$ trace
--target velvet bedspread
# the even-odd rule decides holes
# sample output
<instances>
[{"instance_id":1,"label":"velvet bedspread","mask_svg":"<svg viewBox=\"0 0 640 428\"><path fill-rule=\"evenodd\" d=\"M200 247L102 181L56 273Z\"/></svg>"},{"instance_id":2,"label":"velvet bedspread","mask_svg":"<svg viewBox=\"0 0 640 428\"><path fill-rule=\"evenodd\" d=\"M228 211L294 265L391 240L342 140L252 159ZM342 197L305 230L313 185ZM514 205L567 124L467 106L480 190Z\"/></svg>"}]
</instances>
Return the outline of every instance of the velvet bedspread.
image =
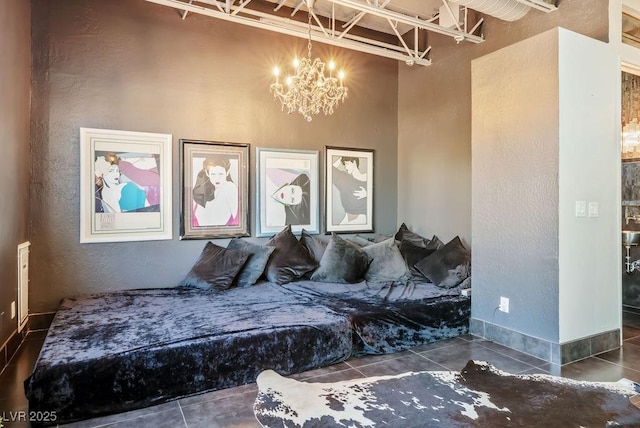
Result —
<instances>
[{"instance_id":1,"label":"velvet bedspread","mask_svg":"<svg viewBox=\"0 0 640 428\"><path fill-rule=\"evenodd\" d=\"M254 382L260 372L269 368L285 375L334 364L356 355L391 352L468 332L471 299L459 295L459 290L444 290L427 283L411 283L403 285L361 283L350 285L301 281L282 286L264 282L252 287L233 289L219 293L187 289L147 289L91 295L63 300L50 328L32 374L24 383L30 411L56 411L57 424L135 409L202 392L226 388Z\"/></svg>"}]
</instances>

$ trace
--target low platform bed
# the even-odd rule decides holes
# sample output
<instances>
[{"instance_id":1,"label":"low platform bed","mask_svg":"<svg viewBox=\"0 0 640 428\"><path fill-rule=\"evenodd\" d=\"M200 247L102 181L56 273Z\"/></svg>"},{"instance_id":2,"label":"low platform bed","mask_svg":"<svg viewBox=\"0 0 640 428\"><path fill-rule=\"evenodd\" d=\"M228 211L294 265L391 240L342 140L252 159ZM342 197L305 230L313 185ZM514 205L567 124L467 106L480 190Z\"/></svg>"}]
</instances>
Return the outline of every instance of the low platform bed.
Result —
<instances>
[{"instance_id":1,"label":"low platform bed","mask_svg":"<svg viewBox=\"0 0 640 428\"><path fill-rule=\"evenodd\" d=\"M56 411L57 424L136 409L195 394L254 382L260 372L271 368L283 376L338 363L354 356L395 352L468 332L471 298L461 295L461 286L449 288L439 287L417 274L401 282L373 282L364 280L354 283L336 283L304 279L282 284L275 283L267 268L265 272L271 281L259 280L255 285L214 291L180 287L176 288L142 289L82 296L63 300L55 316L31 375L24 383L30 411Z\"/></svg>"},{"instance_id":2,"label":"low platform bed","mask_svg":"<svg viewBox=\"0 0 640 428\"><path fill-rule=\"evenodd\" d=\"M471 299L459 295L459 290L444 290L426 282L392 286L361 283L348 285L348 290L337 291L343 285L304 281L283 286L265 282L250 288L233 289L219 295L198 290L170 289L134 290L64 300L53 321L32 375L24 383L31 411L56 411L58 422L66 422L135 409L202 392L253 383L262 370L272 369L284 376L341 362L353 355L399 351L416 345L467 333Z\"/></svg>"}]
</instances>

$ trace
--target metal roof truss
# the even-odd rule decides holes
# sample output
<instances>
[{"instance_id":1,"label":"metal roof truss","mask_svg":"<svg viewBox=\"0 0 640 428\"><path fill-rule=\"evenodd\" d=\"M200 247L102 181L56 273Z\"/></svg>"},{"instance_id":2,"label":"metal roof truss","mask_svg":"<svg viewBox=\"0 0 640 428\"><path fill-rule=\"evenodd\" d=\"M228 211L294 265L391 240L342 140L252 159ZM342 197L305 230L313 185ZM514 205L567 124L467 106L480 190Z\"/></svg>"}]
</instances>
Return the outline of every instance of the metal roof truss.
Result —
<instances>
[{"instance_id":1,"label":"metal roof truss","mask_svg":"<svg viewBox=\"0 0 640 428\"><path fill-rule=\"evenodd\" d=\"M467 9L462 7L462 22L451 29L438 24L438 13L428 19L388 9L391 0L325 0L330 3L330 7L324 9L322 14L330 16L321 16L315 12L315 8L311 10L313 21L311 32L313 40L332 45L402 61L410 65L416 64L426 66L431 64L429 57L431 46L419 48L420 32L424 31L437 33L452 37L459 43L463 41L474 43L484 42L484 38L479 33L483 19L479 19L471 29L467 29ZM306 0L299 0L287 15L283 7L287 0L278 0L269 4L269 8L262 7L253 8L249 7L253 0L145 0L150 2L174 8L182 11L182 19L186 18L188 13L195 13L302 38L308 38L308 22L291 18L302 8L306 6ZM386 41L367 36L355 35L352 30L365 15L371 15L386 21L390 28L389 33L396 35L397 44ZM344 13L345 7L352 10L352 17L344 22L336 18L336 5ZM407 41L408 31L413 31L413 42L410 47ZM452 13L446 1L442 1L448 13Z\"/></svg>"}]
</instances>

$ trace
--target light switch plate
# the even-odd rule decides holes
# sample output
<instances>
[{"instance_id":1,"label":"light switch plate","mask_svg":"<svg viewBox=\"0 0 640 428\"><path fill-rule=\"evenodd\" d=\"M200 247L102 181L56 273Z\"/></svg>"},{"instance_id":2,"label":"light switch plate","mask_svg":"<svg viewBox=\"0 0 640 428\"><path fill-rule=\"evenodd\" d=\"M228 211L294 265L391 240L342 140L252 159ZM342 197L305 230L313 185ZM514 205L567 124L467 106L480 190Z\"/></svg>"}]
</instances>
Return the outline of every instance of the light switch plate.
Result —
<instances>
[{"instance_id":1,"label":"light switch plate","mask_svg":"<svg viewBox=\"0 0 640 428\"><path fill-rule=\"evenodd\" d=\"M591 217L598 217L599 215L599 206L598 202L589 202L588 207L588 216Z\"/></svg>"},{"instance_id":2,"label":"light switch plate","mask_svg":"<svg viewBox=\"0 0 640 428\"><path fill-rule=\"evenodd\" d=\"M576 217L586 217L587 213L587 206L586 201L576 201Z\"/></svg>"}]
</instances>

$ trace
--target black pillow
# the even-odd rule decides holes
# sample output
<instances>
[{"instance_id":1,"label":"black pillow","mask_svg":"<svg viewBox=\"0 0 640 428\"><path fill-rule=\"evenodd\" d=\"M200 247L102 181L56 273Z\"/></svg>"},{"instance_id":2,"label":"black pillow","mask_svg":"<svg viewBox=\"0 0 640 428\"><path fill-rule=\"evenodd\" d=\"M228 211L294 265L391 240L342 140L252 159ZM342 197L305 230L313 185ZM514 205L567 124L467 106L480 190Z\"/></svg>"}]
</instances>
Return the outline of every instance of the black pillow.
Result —
<instances>
[{"instance_id":1,"label":"black pillow","mask_svg":"<svg viewBox=\"0 0 640 428\"><path fill-rule=\"evenodd\" d=\"M304 245L317 262L319 264L326 249L327 243L319 238L311 235L304 229L302 229L300 238L300 242Z\"/></svg>"},{"instance_id":2,"label":"black pillow","mask_svg":"<svg viewBox=\"0 0 640 428\"><path fill-rule=\"evenodd\" d=\"M354 283L362 280L369 265L369 258L365 252L361 250L358 246L341 238L333 232L320 263L319 268L311 275L311 280L321 282L348 283Z\"/></svg>"},{"instance_id":3,"label":"black pillow","mask_svg":"<svg viewBox=\"0 0 640 428\"><path fill-rule=\"evenodd\" d=\"M426 245L429 240L418 234L413 232L407 227L403 222L399 229L395 235L395 239L402 242L407 241L411 243L416 246L422 247L426 247Z\"/></svg>"},{"instance_id":4,"label":"black pillow","mask_svg":"<svg viewBox=\"0 0 640 428\"><path fill-rule=\"evenodd\" d=\"M415 264L420 261L437 251L435 249L427 248L415 245L409 241L405 240L406 241L401 241L399 248L401 254L404 259L409 267L412 273L419 273L415 267Z\"/></svg>"},{"instance_id":5,"label":"black pillow","mask_svg":"<svg viewBox=\"0 0 640 428\"><path fill-rule=\"evenodd\" d=\"M236 279L236 285L239 287L254 285L263 273L269 259L275 248L273 247L255 244L240 238L233 238L227 247L229 249L249 253L249 257Z\"/></svg>"},{"instance_id":6,"label":"black pillow","mask_svg":"<svg viewBox=\"0 0 640 428\"><path fill-rule=\"evenodd\" d=\"M225 290L231 287L237 275L251 254L240 251L227 249L208 242L202 252L199 258L180 285L195 288L209 290Z\"/></svg>"},{"instance_id":7,"label":"black pillow","mask_svg":"<svg viewBox=\"0 0 640 428\"><path fill-rule=\"evenodd\" d=\"M416 269L437 286L444 288L452 288L457 286L470 276L471 262L471 257L470 253L463 245L458 236L457 236L437 251L415 264Z\"/></svg>"},{"instance_id":8,"label":"black pillow","mask_svg":"<svg viewBox=\"0 0 640 428\"><path fill-rule=\"evenodd\" d=\"M269 240L266 245L276 247L267 264L265 274L269 281L280 285L288 283L299 278L316 268L318 264L311 253L307 249L293 234L291 230L291 226L287 225L283 230Z\"/></svg>"},{"instance_id":9,"label":"black pillow","mask_svg":"<svg viewBox=\"0 0 640 428\"><path fill-rule=\"evenodd\" d=\"M434 236L430 240L426 240L426 248L430 249L437 250L441 248L445 245L436 235L432 235Z\"/></svg>"}]
</instances>

